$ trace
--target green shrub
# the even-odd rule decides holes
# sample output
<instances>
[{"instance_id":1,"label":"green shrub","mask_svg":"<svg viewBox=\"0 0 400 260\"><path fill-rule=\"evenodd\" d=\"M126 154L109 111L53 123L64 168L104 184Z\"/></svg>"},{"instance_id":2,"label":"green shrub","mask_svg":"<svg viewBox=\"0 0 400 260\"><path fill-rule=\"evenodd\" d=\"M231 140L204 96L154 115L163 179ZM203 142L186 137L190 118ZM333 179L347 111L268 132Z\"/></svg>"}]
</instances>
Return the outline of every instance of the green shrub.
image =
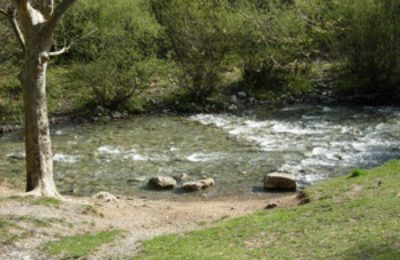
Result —
<instances>
[{"instance_id":1,"label":"green shrub","mask_svg":"<svg viewBox=\"0 0 400 260\"><path fill-rule=\"evenodd\" d=\"M248 14L247 19L248 26L244 27L246 31L242 37L243 43L241 49L241 54L244 58L243 81L245 87L251 91L267 90L272 90L276 91L287 90L290 82L296 82L305 77L310 67L310 57L312 50L311 39L309 38L306 20L302 16L297 6L293 3L287 3L284 1L269 1L261 6L254 4L249 4L245 10Z\"/></svg>"},{"instance_id":2,"label":"green shrub","mask_svg":"<svg viewBox=\"0 0 400 260\"><path fill-rule=\"evenodd\" d=\"M12 68L10 65L14 65L18 63L23 54L22 53L21 46L18 44L17 39L13 31L9 21L4 15L0 15L0 36L1 34L0 41L0 79L4 75L8 74ZM1 7L4 7L4 3L0 2Z\"/></svg>"},{"instance_id":3,"label":"green shrub","mask_svg":"<svg viewBox=\"0 0 400 260\"><path fill-rule=\"evenodd\" d=\"M110 49L117 53L120 47L119 43L124 44L124 47L129 46L129 53L127 53L127 48L123 48L119 54L120 56L129 54L133 54L143 56L154 56L158 48L157 43L160 31L160 27L150 10L150 6L147 0L121 0L117 1L95 0L89 0L85 1L78 1L77 5L64 17L63 24L58 30L66 31L59 34L61 38L55 42L63 43L65 39L69 42L74 42L74 45L66 55L60 56L59 61L70 62L84 62L89 63L98 59L98 57L102 57L104 52Z\"/></svg>"},{"instance_id":4,"label":"green shrub","mask_svg":"<svg viewBox=\"0 0 400 260\"><path fill-rule=\"evenodd\" d=\"M152 0L153 9L158 20L164 28L164 34L166 38L164 42L170 50L169 54L176 63L180 69L177 77L181 86L189 91L191 97L194 102L204 104L207 98L215 92L221 85L221 75L227 68L226 60L228 56L232 54L234 47L234 38L237 31L241 26L241 22L237 14L231 11L226 5L229 5L229 1L214 1L204 0L196 1L174 0Z\"/></svg>"},{"instance_id":5,"label":"green shrub","mask_svg":"<svg viewBox=\"0 0 400 260\"><path fill-rule=\"evenodd\" d=\"M74 75L82 81L84 86L88 87L92 90L94 103L105 107L112 110L116 110L126 105L131 98L138 94L151 84L152 77L157 67L157 60L153 59L143 60L136 60L125 57L119 58L111 54L102 55L105 55L94 62L79 67L75 70Z\"/></svg>"},{"instance_id":6,"label":"green shrub","mask_svg":"<svg viewBox=\"0 0 400 260\"><path fill-rule=\"evenodd\" d=\"M365 175L366 173L363 171L359 169L353 169L350 175L349 174L349 178L353 178Z\"/></svg>"},{"instance_id":7,"label":"green shrub","mask_svg":"<svg viewBox=\"0 0 400 260\"><path fill-rule=\"evenodd\" d=\"M99 1L90 0L81 2L73 13L66 17L66 26L71 28L69 38L73 38L75 33L81 38L74 47L72 52L66 58L72 61L81 63L71 75L74 80L80 81L83 87L87 87L92 91L94 103L113 110L118 109L124 106L150 84L155 72L159 69L162 63L157 60L157 38L159 37L160 27L150 12L150 7L146 0L122 1L115 2L103 0Z\"/></svg>"},{"instance_id":8,"label":"green shrub","mask_svg":"<svg viewBox=\"0 0 400 260\"><path fill-rule=\"evenodd\" d=\"M363 0L347 1L341 0L338 4L334 13L340 21L334 43L339 57L342 58L343 65L341 68L341 81L339 85L339 90L346 94L354 94L359 95L363 99L372 97L372 102L377 103L383 103L396 99L400 91L400 2L395 0Z\"/></svg>"}]
</instances>

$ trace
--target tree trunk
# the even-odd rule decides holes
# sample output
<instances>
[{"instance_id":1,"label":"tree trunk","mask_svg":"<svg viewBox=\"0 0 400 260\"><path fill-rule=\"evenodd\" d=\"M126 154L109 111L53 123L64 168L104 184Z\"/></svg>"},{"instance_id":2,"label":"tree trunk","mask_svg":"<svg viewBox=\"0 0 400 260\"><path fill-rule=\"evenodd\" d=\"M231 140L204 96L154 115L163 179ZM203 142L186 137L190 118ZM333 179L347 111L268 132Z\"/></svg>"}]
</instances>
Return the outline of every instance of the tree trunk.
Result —
<instances>
[{"instance_id":1,"label":"tree trunk","mask_svg":"<svg viewBox=\"0 0 400 260\"><path fill-rule=\"evenodd\" d=\"M60 22L65 12L78 0L62 0L55 8L55 0L49 0L34 1L26 0L14 0L10 2L11 6L5 9L0 8L0 14L7 17L22 48L25 56L23 65L19 79L23 88L25 124L25 142L26 160L27 180L26 191L30 194L37 196L56 197L61 197L56 188L53 178L53 163L47 107L46 92L46 75L49 56L53 56L60 55L68 50L69 46L54 52L50 52L52 41L52 35L56 26Z\"/></svg>"},{"instance_id":2,"label":"tree trunk","mask_svg":"<svg viewBox=\"0 0 400 260\"><path fill-rule=\"evenodd\" d=\"M46 76L48 61L48 47L39 42L31 41L25 54L25 60L20 78L24 94L25 133L26 164L27 176L27 182L26 191L38 196L59 197L53 178L53 165L51 144L49 124L47 108L46 93Z\"/></svg>"}]
</instances>

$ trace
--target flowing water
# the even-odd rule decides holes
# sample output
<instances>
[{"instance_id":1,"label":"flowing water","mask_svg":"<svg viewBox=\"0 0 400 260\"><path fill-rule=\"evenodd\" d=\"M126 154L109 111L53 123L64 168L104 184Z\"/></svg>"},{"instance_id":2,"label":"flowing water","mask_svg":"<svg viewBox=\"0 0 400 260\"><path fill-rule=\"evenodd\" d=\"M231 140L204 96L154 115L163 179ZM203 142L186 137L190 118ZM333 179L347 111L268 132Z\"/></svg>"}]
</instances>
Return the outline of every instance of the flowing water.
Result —
<instances>
[{"instance_id":1,"label":"flowing water","mask_svg":"<svg viewBox=\"0 0 400 260\"><path fill-rule=\"evenodd\" d=\"M357 167L373 167L393 158L400 158L400 110L388 107L382 108L358 107L354 108L305 106L293 106L273 111L260 107L240 116L228 114L200 114L189 116L143 116L127 120L76 126L62 126L52 130L54 147L55 177L59 189L63 194L88 195L105 190L117 194L143 196L155 198L176 197L195 197L199 194L185 194L178 190L161 192L147 189L145 179L155 175L174 176L186 174L195 179L212 177L216 180L217 186L200 194L204 196L248 195L261 193L262 177L268 173L275 171L285 171L295 175L300 185L304 186L329 178L345 174L351 169ZM23 150L23 140L22 133L14 133L3 136L0 140L0 178L12 181L24 181L24 172Z\"/></svg>"}]
</instances>

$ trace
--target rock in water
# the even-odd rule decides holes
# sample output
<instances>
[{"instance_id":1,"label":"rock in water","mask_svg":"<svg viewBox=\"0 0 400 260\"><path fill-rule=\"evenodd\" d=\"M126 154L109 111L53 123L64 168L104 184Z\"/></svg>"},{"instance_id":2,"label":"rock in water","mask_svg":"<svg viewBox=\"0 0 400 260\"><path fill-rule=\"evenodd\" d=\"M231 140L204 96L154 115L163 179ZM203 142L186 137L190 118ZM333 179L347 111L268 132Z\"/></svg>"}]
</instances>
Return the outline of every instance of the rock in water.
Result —
<instances>
[{"instance_id":1,"label":"rock in water","mask_svg":"<svg viewBox=\"0 0 400 260\"><path fill-rule=\"evenodd\" d=\"M114 112L111 117L114 119L119 119L123 118L123 115L117 111L118 112Z\"/></svg>"},{"instance_id":2,"label":"rock in water","mask_svg":"<svg viewBox=\"0 0 400 260\"><path fill-rule=\"evenodd\" d=\"M228 110L230 111L234 111L238 109L238 107L236 105L232 104L228 106Z\"/></svg>"},{"instance_id":3,"label":"rock in water","mask_svg":"<svg viewBox=\"0 0 400 260\"><path fill-rule=\"evenodd\" d=\"M7 158L11 160L17 160L15 161L24 160L26 159L26 156L24 152L19 152L21 153L12 153L7 155Z\"/></svg>"},{"instance_id":4,"label":"rock in water","mask_svg":"<svg viewBox=\"0 0 400 260\"><path fill-rule=\"evenodd\" d=\"M246 98L247 96L246 92L239 92L238 91L237 96L242 98Z\"/></svg>"},{"instance_id":5,"label":"rock in water","mask_svg":"<svg viewBox=\"0 0 400 260\"><path fill-rule=\"evenodd\" d=\"M238 104L238 100L236 96L237 95L232 95L230 100L231 104Z\"/></svg>"},{"instance_id":6,"label":"rock in water","mask_svg":"<svg viewBox=\"0 0 400 260\"><path fill-rule=\"evenodd\" d=\"M145 182L147 178L145 177L147 176L139 176L128 180L127 181L128 184L134 184L138 183Z\"/></svg>"},{"instance_id":7,"label":"rock in water","mask_svg":"<svg viewBox=\"0 0 400 260\"><path fill-rule=\"evenodd\" d=\"M174 179L179 182L183 182L188 181L192 178L187 174L186 173L176 176L174 176Z\"/></svg>"},{"instance_id":8,"label":"rock in water","mask_svg":"<svg viewBox=\"0 0 400 260\"><path fill-rule=\"evenodd\" d=\"M187 191L200 191L208 188L215 185L215 183L214 179L210 178L208 178L203 180L197 181L192 181L183 183L182 188Z\"/></svg>"},{"instance_id":9,"label":"rock in water","mask_svg":"<svg viewBox=\"0 0 400 260\"><path fill-rule=\"evenodd\" d=\"M294 177L292 175L281 173L272 173L265 176L264 181L264 188L267 190L288 191L296 191L297 187L296 181Z\"/></svg>"},{"instance_id":10,"label":"rock in water","mask_svg":"<svg viewBox=\"0 0 400 260\"><path fill-rule=\"evenodd\" d=\"M163 189L174 189L177 183L175 179L171 177L157 176L158 177L153 177L149 180L148 185L149 186L154 188Z\"/></svg>"},{"instance_id":11,"label":"rock in water","mask_svg":"<svg viewBox=\"0 0 400 260\"><path fill-rule=\"evenodd\" d=\"M100 106L96 106L93 112L94 112L95 115L100 116L104 115L105 114L105 110L102 106L98 105Z\"/></svg>"}]
</instances>

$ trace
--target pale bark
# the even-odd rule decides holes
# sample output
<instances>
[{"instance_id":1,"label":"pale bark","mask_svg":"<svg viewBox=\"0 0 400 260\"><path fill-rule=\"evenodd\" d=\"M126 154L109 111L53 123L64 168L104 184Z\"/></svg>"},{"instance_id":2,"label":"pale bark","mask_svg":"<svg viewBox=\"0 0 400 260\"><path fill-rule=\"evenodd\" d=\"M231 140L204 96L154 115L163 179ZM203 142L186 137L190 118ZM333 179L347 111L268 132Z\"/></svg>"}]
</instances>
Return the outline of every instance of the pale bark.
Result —
<instances>
[{"instance_id":1,"label":"pale bark","mask_svg":"<svg viewBox=\"0 0 400 260\"><path fill-rule=\"evenodd\" d=\"M51 143L49 125L47 112L46 91L46 76L48 61L47 48L46 46L31 48L28 44L25 56L25 62L21 76L21 81L24 93L25 134L25 144L27 163L26 161L27 181L26 191L39 195L55 197L59 197L53 179L53 167Z\"/></svg>"},{"instance_id":2,"label":"pale bark","mask_svg":"<svg viewBox=\"0 0 400 260\"><path fill-rule=\"evenodd\" d=\"M55 10L53 0L39 0L36 10L28 0L13 0L15 10L0 13L7 15L22 46L24 51L24 64L21 71L20 79L24 94L25 136L26 164L27 180L26 191L34 195L52 197L60 197L53 179L53 166L51 142L46 97L46 75L49 58L52 53L50 52L53 32L57 24L63 15L76 0L63 0ZM61 54L60 50L57 54Z\"/></svg>"}]
</instances>

